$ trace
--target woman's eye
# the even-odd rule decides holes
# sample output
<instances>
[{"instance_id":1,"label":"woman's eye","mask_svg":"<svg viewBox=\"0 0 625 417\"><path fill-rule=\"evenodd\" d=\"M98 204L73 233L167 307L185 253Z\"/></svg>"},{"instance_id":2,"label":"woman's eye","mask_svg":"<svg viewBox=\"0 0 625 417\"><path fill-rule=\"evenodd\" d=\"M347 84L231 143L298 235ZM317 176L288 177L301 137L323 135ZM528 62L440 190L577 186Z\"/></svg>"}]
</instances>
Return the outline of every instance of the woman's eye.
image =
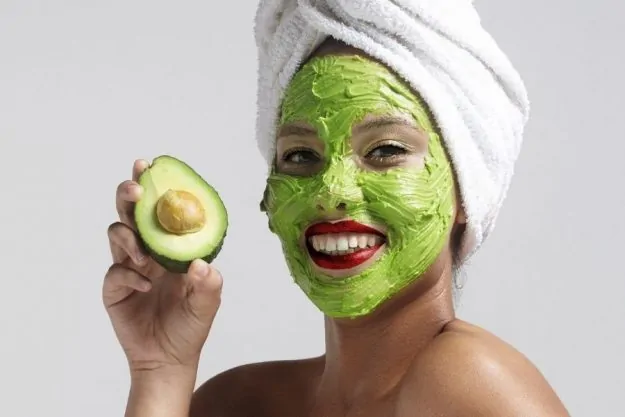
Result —
<instances>
[{"instance_id":1,"label":"woman's eye","mask_svg":"<svg viewBox=\"0 0 625 417\"><path fill-rule=\"evenodd\" d=\"M365 157L378 160L385 160L400 156L406 154L407 150L401 147L394 145L383 145L376 148L369 152Z\"/></svg>"},{"instance_id":2,"label":"woman's eye","mask_svg":"<svg viewBox=\"0 0 625 417\"><path fill-rule=\"evenodd\" d=\"M308 150L297 150L290 152L286 153L283 158L283 161L290 163L297 164L308 164L315 163L319 161L319 157L317 156L315 152Z\"/></svg>"}]
</instances>

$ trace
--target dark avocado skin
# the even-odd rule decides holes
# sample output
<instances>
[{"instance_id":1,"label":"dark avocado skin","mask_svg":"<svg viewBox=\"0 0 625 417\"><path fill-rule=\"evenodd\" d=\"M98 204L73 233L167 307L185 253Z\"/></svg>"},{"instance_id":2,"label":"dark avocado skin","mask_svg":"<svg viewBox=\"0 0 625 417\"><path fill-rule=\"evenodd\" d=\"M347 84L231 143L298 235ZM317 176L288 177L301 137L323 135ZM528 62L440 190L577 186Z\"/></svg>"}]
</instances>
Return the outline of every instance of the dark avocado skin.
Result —
<instances>
[{"instance_id":1,"label":"dark avocado skin","mask_svg":"<svg viewBox=\"0 0 625 417\"><path fill-rule=\"evenodd\" d=\"M160 265L169 272L179 274L187 273L192 261L192 260L181 261L181 260L172 259L160 253L150 246L148 240L141 235L141 231L138 231L137 233L144 248L154 261ZM223 247L227 235L228 225L226 221L224 233L212 252L201 258L203 260L208 263L212 263L217 258ZM162 155L157 157L153 161L152 165L160 159L168 159L175 160L177 163L185 165L188 169L192 171L200 178L203 178L187 164L179 159L169 155ZM138 214L135 210L135 216Z\"/></svg>"}]
</instances>

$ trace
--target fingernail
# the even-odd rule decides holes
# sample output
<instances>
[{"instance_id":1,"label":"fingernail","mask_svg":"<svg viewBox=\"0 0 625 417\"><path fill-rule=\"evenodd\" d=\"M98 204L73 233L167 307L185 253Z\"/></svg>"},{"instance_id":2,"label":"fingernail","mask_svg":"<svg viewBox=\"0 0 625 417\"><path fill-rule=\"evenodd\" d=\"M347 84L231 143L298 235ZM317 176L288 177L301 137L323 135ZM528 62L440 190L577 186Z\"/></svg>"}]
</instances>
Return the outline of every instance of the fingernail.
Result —
<instances>
[{"instance_id":1,"label":"fingernail","mask_svg":"<svg viewBox=\"0 0 625 417\"><path fill-rule=\"evenodd\" d=\"M128 191L131 196L134 197L138 197L140 196L142 191L142 187L136 184L134 184L130 186Z\"/></svg>"},{"instance_id":2,"label":"fingernail","mask_svg":"<svg viewBox=\"0 0 625 417\"><path fill-rule=\"evenodd\" d=\"M202 261L199 261L199 260L195 262L197 263L196 268L197 274L200 276L204 276L208 275L209 271L209 267L207 263Z\"/></svg>"}]
</instances>

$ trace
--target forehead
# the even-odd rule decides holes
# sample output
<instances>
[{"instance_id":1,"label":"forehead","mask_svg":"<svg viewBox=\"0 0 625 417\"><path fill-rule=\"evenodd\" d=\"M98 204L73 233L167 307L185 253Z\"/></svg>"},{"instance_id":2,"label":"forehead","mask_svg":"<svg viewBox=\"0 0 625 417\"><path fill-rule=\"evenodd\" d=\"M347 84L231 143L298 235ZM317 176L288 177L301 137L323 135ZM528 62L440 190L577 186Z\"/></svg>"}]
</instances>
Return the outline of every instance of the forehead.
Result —
<instances>
[{"instance_id":1,"label":"forehead","mask_svg":"<svg viewBox=\"0 0 625 417\"><path fill-rule=\"evenodd\" d=\"M370 113L365 115L351 127L353 133L359 133L389 127L395 127L400 126L410 128L415 130L422 131L412 116L404 112L390 112L378 114ZM278 135L279 139L292 139L295 137L309 137L316 136L318 133L316 128L308 122L304 121L297 121L292 123L282 125L279 130Z\"/></svg>"},{"instance_id":2,"label":"forehead","mask_svg":"<svg viewBox=\"0 0 625 417\"><path fill-rule=\"evenodd\" d=\"M280 124L305 123L326 123L339 120L352 122L360 121L366 117L402 113L414 116L422 111L423 105L406 83L380 63L360 54L344 53L318 54L306 63L295 75L286 91L281 108Z\"/></svg>"},{"instance_id":3,"label":"forehead","mask_svg":"<svg viewBox=\"0 0 625 417\"><path fill-rule=\"evenodd\" d=\"M330 55L318 56L310 60L295 73L286 90L283 105L288 105L307 100L311 100L315 102L326 101L333 99L346 99L368 94L373 90L380 90L380 84L385 83L394 87L399 86L398 79L391 74L385 67L365 57L345 54L339 55Z\"/></svg>"}]
</instances>

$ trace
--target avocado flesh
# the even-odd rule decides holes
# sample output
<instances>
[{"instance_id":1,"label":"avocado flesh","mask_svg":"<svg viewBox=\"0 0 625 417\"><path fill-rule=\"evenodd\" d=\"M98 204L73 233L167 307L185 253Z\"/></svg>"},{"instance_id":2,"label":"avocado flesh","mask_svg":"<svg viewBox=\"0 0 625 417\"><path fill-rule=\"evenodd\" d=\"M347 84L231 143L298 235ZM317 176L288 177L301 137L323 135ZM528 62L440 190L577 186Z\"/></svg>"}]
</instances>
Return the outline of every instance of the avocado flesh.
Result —
<instances>
[{"instance_id":1,"label":"avocado flesh","mask_svg":"<svg viewBox=\"0 0 625 417\"><path fill-rule=\"evenodd\" d=\"M215 259L221 250L227 232L228 222L227 212L223 202L215 189L210 185L194 170L190 166L178 159L167 155L156 157L150 166L143 172L138 181L143 188L142 198L136 203L134 215L138 233L145 247L155 261L171 272L180 273L185 273L193 259L202 259L209 263ZM169 189L188 191L198 198L204 208L206 215L206 222L201 230L191 233L179 235L168 232L161 225L156 214L156 206L161 196Z\"/></svg>"}]
</instances>

